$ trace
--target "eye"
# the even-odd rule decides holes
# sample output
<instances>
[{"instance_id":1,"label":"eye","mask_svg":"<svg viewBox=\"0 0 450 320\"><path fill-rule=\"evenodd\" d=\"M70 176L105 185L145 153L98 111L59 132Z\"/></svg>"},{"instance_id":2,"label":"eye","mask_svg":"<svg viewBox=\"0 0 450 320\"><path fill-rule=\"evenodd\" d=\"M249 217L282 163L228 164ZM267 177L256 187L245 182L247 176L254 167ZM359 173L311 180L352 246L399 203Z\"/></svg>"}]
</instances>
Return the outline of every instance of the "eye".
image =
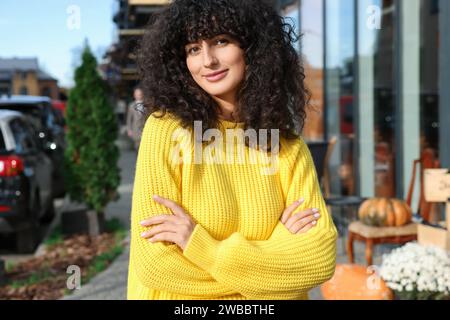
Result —
<instances>
[{"instance_id":1,"label":"eye","mask_svg":"<svg viewBox=\"0 0 450 320\"><path fill-rule=\"evenodd\" d=\"M216 43L220 44L221 43L226 44L230 42L225 38L221 38L217 40L216 39Z\"/></svg>"},{"instance_id":2,"label":"eye","mask_svg":"<svg viewBox=\"0 0 450 320\"><path fill-rule=\"evenodd\" d=\"M196 54L198 52L199 48L200 47L195 46L195 47L188 48L187 51L188 54Z\"/></svg>"}]
</instances>

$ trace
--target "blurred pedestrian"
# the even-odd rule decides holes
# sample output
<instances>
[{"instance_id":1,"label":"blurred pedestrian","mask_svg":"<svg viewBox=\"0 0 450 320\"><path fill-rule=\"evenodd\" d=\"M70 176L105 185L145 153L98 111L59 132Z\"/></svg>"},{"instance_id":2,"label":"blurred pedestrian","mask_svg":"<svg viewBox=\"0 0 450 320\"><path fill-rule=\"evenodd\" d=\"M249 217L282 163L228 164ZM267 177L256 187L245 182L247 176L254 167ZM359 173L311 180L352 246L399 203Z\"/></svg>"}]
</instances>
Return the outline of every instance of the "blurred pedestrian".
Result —
<instances>
[{"instance_id":1,"label":"blurred pedestrian","mask_svg":"<svg viewBox=\"0 0 450 320\"><path fill-rule=\"evenodd\" d=\"M124 99L119 99L116 104L116 113L119 125L119 129L120 128L125 125L125 121L127 109L127 106L126 101L122 100Z\"/></svg>"},{"instance_id":2,"label":"blurred pedestrian","mask_svg":"<svg viewBox=\"0 0 450 320\"><path fill-rule=\"evenodd\" d=\"M144 122L144 107L143 105L144 101L143 90L139 87L134 88L134 101L129 105L127 113L126 125L128 137L132 140L134 145L134 149L137 151L139 148L142 133Z\"/></svg>"}]
</instances>

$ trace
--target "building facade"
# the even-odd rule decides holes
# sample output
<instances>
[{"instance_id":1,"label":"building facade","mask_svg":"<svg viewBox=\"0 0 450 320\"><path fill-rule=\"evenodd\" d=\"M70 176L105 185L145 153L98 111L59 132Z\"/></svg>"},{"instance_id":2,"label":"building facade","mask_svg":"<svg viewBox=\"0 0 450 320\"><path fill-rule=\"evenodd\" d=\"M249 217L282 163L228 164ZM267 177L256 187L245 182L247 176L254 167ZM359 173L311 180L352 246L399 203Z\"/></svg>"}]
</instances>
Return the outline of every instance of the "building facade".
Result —
<instances>
[{"instance_id":1,"label":"building facade","mask_svg":"<svg viewBox=\"0 0 450 320\"><path fill-rule=\"evenodd\" d=\"M35 58L7 58L9 59L0 58L0 95L21 95L46 96L55 100L59 98L59 90L57 80L39 68L38 60Z\"/></svg>"},{"instance_id":2,"label":"building facade","mask_svg":"<svg viewBox=\"0 0 450 320\"><path fill-rule=\"evenodd\" d=\"M136 57L135 52L142 37L146 26L153 13L157 12L169 4L171 0L117 0L116 5L116 13L113 19L117 28L117 41L109 49L101 66L104 77L114 88L118 99L126 99L131 97L133 89L139 82L136 64Z\"/></svg>"},{"instance_id":3,"label":"building facade","mask_svg":"<svg viewBox=\"0 0 450 320\"><path fill-rule=\"evenodd\" d=\"M313 94L311 115L304 133L306 140L329 139L333 136L338 137L338 143L331 161L333 193L346 195L405 197L412 174L413 161L426 153L440 161L442 167L450 167L450 100L450 1L446 0L280 0L277 4L278 11L303 35L300 43L295 44L304 58L307 80Z\"/></svg>"}]
</instances>

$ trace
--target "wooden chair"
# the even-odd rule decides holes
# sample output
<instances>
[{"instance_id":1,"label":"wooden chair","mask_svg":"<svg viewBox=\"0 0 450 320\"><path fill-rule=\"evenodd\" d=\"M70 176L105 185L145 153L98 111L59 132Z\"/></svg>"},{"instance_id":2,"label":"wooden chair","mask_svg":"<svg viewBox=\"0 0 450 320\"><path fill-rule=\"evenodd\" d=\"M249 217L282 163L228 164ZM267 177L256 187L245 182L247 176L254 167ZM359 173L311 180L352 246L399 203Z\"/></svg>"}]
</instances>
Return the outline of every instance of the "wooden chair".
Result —
<instances>
[{"instance_id":1,"label":"wooden chair","mask_svg":"<svg viewBox=\"0 0 450 320\"><path fill-rule=\"evenodd\" d=\"M366 248L365 253L368 266L373 264L373 246L380 244L403 244L417 240L417 235L418 223L411 223L405 226L399 227L386 227L384 228L368 226L357 220L349 225L348 230L347 251L350 263L354 263L354 257L353 244L355 240L365 242ZM415 212L415 218L422 221L428 222L431 205L425 201L424 192L424 170L439 167L439 162L431 149L425 149L422 153L420 159L414 161L412 176L409 187L408 197L407 195L406 203L411 207L417 173L418 169L420 172L420 195L418 208Z\"/></svg>"}]
</instances>

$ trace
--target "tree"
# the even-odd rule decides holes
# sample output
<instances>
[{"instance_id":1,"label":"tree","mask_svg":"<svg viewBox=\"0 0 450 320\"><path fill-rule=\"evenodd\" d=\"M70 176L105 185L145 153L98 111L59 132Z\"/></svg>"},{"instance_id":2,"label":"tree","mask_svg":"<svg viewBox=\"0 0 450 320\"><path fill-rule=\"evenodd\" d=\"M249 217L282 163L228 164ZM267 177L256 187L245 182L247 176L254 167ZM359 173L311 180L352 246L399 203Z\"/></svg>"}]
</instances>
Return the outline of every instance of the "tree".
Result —
<instances>
[{"instance_id":1,"label":"tree","mask_svg":"<svg viewBox=\"0 0 450 320\"><path fill-rule=\"evenodd\" d=\"M104 210L107 204L112 200L116 201L119 197L117 191L120 181L120 169L118 168L119 150L115 143L118 136L118 128L117 119L109 102L107 85L101 78L97 70L97 61L86 43L82 56L82 62L75 72L75 87L70 91L66 119L68 129L67 134L67 148L65 154L65 169L68 195L72 201L85 204L90 212L94 211L101 222L104 217Z\"/></svg>"}]
</instances>

